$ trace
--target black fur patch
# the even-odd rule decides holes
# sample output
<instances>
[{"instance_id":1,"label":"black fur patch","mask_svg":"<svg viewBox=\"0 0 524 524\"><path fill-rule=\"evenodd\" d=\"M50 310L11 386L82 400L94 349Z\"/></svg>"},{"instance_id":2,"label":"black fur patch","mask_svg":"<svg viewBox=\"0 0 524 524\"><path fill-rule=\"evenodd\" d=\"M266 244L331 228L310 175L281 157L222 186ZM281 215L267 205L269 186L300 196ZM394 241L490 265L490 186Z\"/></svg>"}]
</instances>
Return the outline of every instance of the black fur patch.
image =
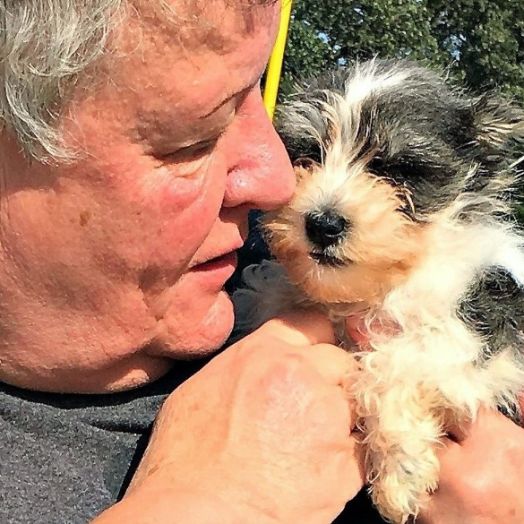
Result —
<instances>
[{"instance_id":1,"label":"black fur patch","mask_svg":"<svg viewBox=\"0 0 524 524\"><path fill-rule=\"evenodd\" d=\"M368 99L364 104L361 115L362 123L360 133L369 133L375 143L369 145L378 152L369 167L375 174L409 190L416 214L421 217L440 210L448 205L464 190L464 180L471 166L471 159L467 157L466 144L474 142L476 132L470 107L443 84L429 82L419 87L427 92L414 94L409 90L395 89L378 97Z\"/></svg>"},{"instance_id":2,"label":"black fur patch","mask_svg":"<svg viewBox=\"0 0 524 524\"><path fill-rule=\"evenodd\" d=\"M314 138L310 136L296 136L284 138L282 132L280 132L281 137L285 143L286 149L293 165L302 165L311 161L318 164L322 163L324 155L322 148L318 141Z\"/></svg>"},{"instance_id":3,"label":"black fur patch","mask_svg":"<svg viewBox=\"0 0 524 524\"><path fill-rule=\"evenodd\" d=\"M351 128L357 121L353 119L338 122L343 138L357 136L357 143L364 144L360 153L366 156L372 151L376 154L369 167L373 174L402 189L398 196L405 197L405 205L399 210L414 220L424 221L428 216L448 206L462 193L481 193L496 176L514 177L517 171L508 167L519 157L518 148L510 147L513 140L501 134L496 140L488 141L483 131L487 122L510 123L523 119L522 111L493 95L475 97L452 87L438 74L409 61L376 60L374 67L376 75L403 74L403 80L383 90L378 90L364 99L360 110L357 130ZM306 156L318 163L322 162L323 149L330 149L329 123L323 108L333 102L333 93L344 97L347 84L358 77L358 68L331 72L305 84L303 89L291 97L281 109L278 128L293 161ZM292 119L286 120L287 108L294 108L310 121L315 136L296 126ZM469 215L478 212L476 208L465 208L459 219L467 221ZM510 201L514 196L501 190L500 199Z\"/></svg>"},{"instance_id":4,"label":"black fur patch","mask_svg":"<svg viewBox=\"0 0 524 524\"><path fill-rule=\"evenodd\" d=\"M480 367L485 365L489 360L502 351L510 347L513 351L516 362L524 362L524 290L507 270L501 267L492 267L483 273L478 281L470 287L460 303L457 312L459 317L469 328L483 337L486 342L483 353L477 363ZM522 425L523 419L516 403L513 410L503 413Z\"/></svg>"},{"instance_id":5,"label":"black fur patch","mask_svg":"<svg viewBox=\"0 0 524 524\"><path fill-rule=\"evenodd\" d=\"M487 339L489 352L485 356L486 360L508 346L519 346L522 342L524 334L524 290L507 270L501 267L492 267L483 274L478 282L470 288L458 308L459 317L473 330Z\"/></svg>"}]
</instances>

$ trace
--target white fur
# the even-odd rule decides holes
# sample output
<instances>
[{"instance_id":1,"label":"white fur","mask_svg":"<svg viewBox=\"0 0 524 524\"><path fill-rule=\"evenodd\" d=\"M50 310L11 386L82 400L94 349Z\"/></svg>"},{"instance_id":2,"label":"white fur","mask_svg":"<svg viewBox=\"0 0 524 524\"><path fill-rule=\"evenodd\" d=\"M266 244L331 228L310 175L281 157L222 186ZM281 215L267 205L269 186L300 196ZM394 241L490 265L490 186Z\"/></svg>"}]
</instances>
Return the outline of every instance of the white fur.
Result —
<instances>
[{"instance_id":1,"label":"white fur","mask_svg":"<svg viewBox=\"0 0 524 524\"><path fill-rule=\"evenodd\" d=\"M369 332L372 351L359 355L363 371L354 377L353 391L365 432L374 499L385 514L395 522L404 522L408 515L417 515L423 504L425 492L436 489L439 475L437 444L444 431L443 423L451 411L458 421L473 420L480 406L492 408L506 404L518 394L524 382L524 373L508 350L489 361L484 368L474 363L482 352L483 341L468 329L455 315L456 304L478 270L493 265L504 267L513 274L524 267L515 265L518 260L523 261L524 254L517 238L503 230L477 227L458 232L451 228L436 226L434 250L406 282L388 294L380 310L369 310L366 320L371 329L373 319L377 316L393 319L400 327L400 335L387 339L380 333Z\"/></svg>"},{"instance_id":2,"label":"white fur","mask_svg":"<svg viewBox=\"0 0 524 524\"><path fill-rule=\"evenodd\" d=\"M479 270L494 265L504 267L514 275L522 275L524 255L519 237L501 227L475 226L460 228L446 221L433 225L431 250L425 259L404 284L392 290L378 308L368 310L364 319L373 351L357 353L362 369L353 376L352 394L357 399L358 411L368 451L368 469L375 502L384 514L395 522L405 522L408 516L418 514L427 492L436 489L439 475L438 444L445 430L443 424L451 412L458 422L474 418L480 406L495 408L514 399L524 383L524 369L517 366L507 350L480 367L474 363L482 352L483 342L477 335L469 331L455 313L457 303ZM265 261L261 268L250 268L244 275L245 288L236 293L236 300L245 322L251 322L250 329L285 310L305 302L305 298L292 289L278 263ZM376 318L388 318L400 326L399 335L385 337L383 333L372 330ZM324 304L328 313L342 324L344 319L338 306L332 309ZM244 323L241 330L248 330Z\"/></svg>"},{"instance_id":3,"label":"white fur","mask_svg":"<svg viewBox=\"0 0 524 524\"><path fill-rule=\"evenodd\" d=\"M390 90L392 88L402 84L406 78L406 73L401 70L390 72L389 71L382 74L377 72L375 60L362 64L356 66L355 75L346 83L345 90L345 101L351 106L360 105L365 99L374 94Z\"/></svg>"}]
</instances>

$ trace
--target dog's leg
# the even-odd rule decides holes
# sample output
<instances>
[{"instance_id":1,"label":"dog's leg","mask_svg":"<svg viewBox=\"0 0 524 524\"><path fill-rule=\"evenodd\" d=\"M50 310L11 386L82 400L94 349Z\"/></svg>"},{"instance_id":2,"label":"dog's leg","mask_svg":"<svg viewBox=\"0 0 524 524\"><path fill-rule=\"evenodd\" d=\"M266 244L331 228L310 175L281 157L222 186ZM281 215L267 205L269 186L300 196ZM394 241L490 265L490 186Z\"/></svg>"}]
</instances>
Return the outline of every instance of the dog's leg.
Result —
<instances>
[{"instance_id":1,"label":"dog's leg","mask_svg":"<svg viewBox=\"0 0 524 524\"><path fill-rule=\"evenodd\" d=\"M439 360L423 352L418 355L401 343L390 351L368 353L361 358L362 370L354 379L353 388L365 435L364 442L367 448L367 465L373 501L384 516L396 524L406 522L410 515L416 516L425 503L426 495L437 488L439 475L438 446L446 428L474 418L480 405L494 409L498 406L511 406L524 380L522 368L518 365L512 352L508 350L481 364L462 358L454 345L438 345L452 350L445 356L442 349Z\"/></svg>"},{"instance_id":2,"label":"dog's leg","mask_svg":"<svg viewBox=\"0 0 524 524\"><path fill-rule=\"evenodd\" d=\"M261 263L248 266L242 273L241 287L233 293L232 298L235 310L235 326L232 339L236 340L248 334L270 319L302 305L305 299L298 289L289 282L282 266L276 262L266 260Z\"/></svg>"},{"instance_id":3,"label":"dog's leg","mask_svg":"<svg viewBox=\"0 0 524 524\"><path fill-rule=\"evenodd\" d=\"M437 488L439 476L438 446L444 430L444 416L449 409L455 414L461 412L461 404L456 406L446 399L440 384L447 381L455 385L462 375L462 367L467 361L458 351L454 351L447 332L438 336L431 329L428 335L412 337L410 332L382 340L373 335L370 343L373 351L360 354L360 371L350 378L351 393L355 396L358 414L363 429L367 463L366 468L373 501L382 515L395 524L403 524L412 516L417 516L427 499L427 494Z\"/></svg>"},{"instance_id":4,"label":"dog's leg","mask_svg":"<svg viewBox=\"0 0 524 524\"><path fill-rule=\"evenodd\" d=\"M366 436L364 442L367 449L367 467L373 500L382 515L396 524L405 523L410 515L417 515L425 500L427 493L436 489L438 483L439 465L436 453L436 445L441 435L441 421L431 413L430 397L420 389L405 384L388 387L388 391L374 394L367 389L357 395Z\"/></svg>"}]
</instances>

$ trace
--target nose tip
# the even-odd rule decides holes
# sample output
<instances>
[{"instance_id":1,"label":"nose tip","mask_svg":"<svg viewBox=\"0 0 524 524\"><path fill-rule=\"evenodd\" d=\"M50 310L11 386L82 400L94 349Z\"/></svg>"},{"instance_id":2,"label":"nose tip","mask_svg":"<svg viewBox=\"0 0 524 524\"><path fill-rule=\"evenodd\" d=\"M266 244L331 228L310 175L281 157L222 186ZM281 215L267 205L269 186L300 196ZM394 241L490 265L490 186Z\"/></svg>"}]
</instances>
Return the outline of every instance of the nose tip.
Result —
<instances>
[{"instance_id":1,"label":"nose tip","mask_svg":"<svg viewBox=\"0 0 524 524\"><path fill-rule=\"evenodd\" d=\"M308 213L305 218L305 227L307 236L312 243L324 249L339 242L350 227L350 223L347 219L332 211L326 211L318 213Z\"/></svg>"}]
</instances>

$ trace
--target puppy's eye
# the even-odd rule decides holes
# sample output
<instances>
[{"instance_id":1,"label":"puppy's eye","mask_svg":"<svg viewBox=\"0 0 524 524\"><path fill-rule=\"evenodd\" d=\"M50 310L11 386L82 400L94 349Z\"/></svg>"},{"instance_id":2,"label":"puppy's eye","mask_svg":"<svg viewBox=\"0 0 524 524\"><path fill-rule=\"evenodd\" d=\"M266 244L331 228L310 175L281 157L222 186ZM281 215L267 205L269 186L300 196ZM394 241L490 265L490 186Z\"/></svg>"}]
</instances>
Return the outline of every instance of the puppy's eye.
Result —
<instances>
[{"instance_id":1,"label":"puppy's eye","mask_svg":"<svg viewBox=\"0 0 524 524\"><path fill-rule=\"evenodd\" d=\"M404 162L402 163L393 163L387 167L387 171L393 176L397 176L402 177L407 180L411 180L415 178L419 178L422 174L422 170L421 166L411 162Z\"/></svg>"},{"instance_id":2,"label":"puppy's eye","mask_svg":"<svg viewBox=\"0 0 524 524\"><path fill-rule=\"evenodd\" d=\"M387 161L380 157L376 157L368 163L368 169L372 172L378 175L389 178L398 182L409 182L425 176L429 170L429 167L408 159L392 159Z\"/></svg>"},{"instance_id":3,"label":"puppy's eye","mask_svg":"<svg viewBox=\"0 0 524 524\"><path fill-rule=\"evenodd\" d=\"M302 168L306 170L310 170L310 169L315 166L319 164L312 159L308 157L299 157L301 158L297 158L293 163L293 166L296 167Z\"/></svg>"},{"instance_id":4,"label":"puppy's eye","mask_svg":"<svg viewBox=\"0 0 524 524\"><path fill-rule=\"evenodd\" d=\"M384 160L380 157L374 157L368 164L368 169L373 172L377 173L383 170L385 166Z\"/></svg>"},{"instance_id":5,"label":"puppy's eye","mask_svg":"<svg viewBox=\"0 0 524 524\"><path fill-rule=\"evenodd\" d=\"M376 175L385 175L387 170L388 172L390 167L381 156L374 157L368 164L367 167L369 171Z\"/></svg>"}]
</instances>

